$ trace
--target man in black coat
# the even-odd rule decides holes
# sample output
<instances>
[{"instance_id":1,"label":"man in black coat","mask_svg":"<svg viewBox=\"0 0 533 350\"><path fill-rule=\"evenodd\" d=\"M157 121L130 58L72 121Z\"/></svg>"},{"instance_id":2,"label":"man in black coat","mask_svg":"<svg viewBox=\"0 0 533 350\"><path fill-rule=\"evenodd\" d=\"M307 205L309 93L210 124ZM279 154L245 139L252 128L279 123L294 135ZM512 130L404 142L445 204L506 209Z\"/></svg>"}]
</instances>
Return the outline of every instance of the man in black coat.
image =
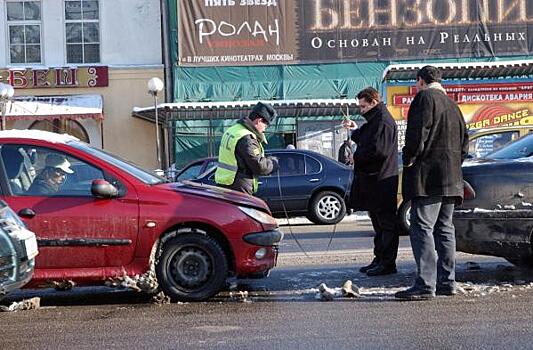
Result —
<instances>
[{"instance_id":1,"label":"man in black coat","mask_svg":"<svg viewBox=\"0 0 533 350\"><path fill-rule=\"evenodd\" d=\"M455 231L452 220L454 205L461 202L463 197L463 186L461 165L468 152L468 135L463 116L456 103L449 98L440 83L441 73L436 67L426 66L417 72L417 94L411 104L408 114L408 121L403 152L403 163L404 167L402 189L404 200L411 200L410 236L413 253L417 266L417 276L413 286L406 290L395 293L397 298L407 300L429 299L435 297L435 292L440 295L452 295L456 294L455 271Z\"/></svg>"},{"instance_id":2,"label":"man in black coat","mask_svg":"<svg viewBox=\"0 0 533 350\"><path fill-rule=\"evenodd\" d=\"M382 102L378 92L373 88L369 87L364 89L357 95L362 116L368 121L361 128L352 131L351 139L358 145L353 156L355 176L352 188L350 205L355 211L364 210L368 211L375 232L374 245L374 258L370 265L362 267L360 271L370 276L384 275L396 272L396 260L399 240L398 236L396 212L397 206L398 172L398 145L397 126L386 107ZM344 126L351 129L357 128L355 122L348 120L344 122Z\"/></svg>"}]
</instances>

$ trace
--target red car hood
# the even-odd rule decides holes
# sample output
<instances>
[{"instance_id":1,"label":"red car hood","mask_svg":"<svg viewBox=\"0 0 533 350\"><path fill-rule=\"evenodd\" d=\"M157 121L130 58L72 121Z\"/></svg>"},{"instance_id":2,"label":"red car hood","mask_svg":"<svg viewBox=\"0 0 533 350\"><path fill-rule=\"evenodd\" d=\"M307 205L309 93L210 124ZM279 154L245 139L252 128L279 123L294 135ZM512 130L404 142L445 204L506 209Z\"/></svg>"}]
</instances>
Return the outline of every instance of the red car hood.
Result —
<instances>
[{"instance_id":1,"label":"red car hood","mask_svg":"<svg viewBox=\"0 0 533 350\"><path fill-rule=\"evenodd\" d=\"M217 199L237 205L239 205L256 208L266 212L271 213L269 208L264 201L256 197L236 191L232 190L200 183L196 183L188 181L181 182L161 185L167 187L174 191L205 197Z\"/></svg>"}]
</instances>

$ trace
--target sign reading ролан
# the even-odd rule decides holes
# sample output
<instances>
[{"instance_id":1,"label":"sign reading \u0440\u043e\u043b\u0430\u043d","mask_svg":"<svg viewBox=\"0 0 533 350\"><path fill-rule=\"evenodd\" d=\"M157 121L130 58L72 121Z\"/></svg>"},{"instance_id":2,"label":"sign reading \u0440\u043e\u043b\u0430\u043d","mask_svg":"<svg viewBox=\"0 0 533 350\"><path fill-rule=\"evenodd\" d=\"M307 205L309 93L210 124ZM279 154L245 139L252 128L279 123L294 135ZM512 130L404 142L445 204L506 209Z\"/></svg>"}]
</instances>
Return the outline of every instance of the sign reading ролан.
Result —
<instances>
[{"instance_id":1,"label":"sign reading \u0440\u043e\u043b\u0430\u043d","mask_svg":"<svg viewBox=\"0 0 533 350\"><path fill-rule=\"evenodd\" d=\"M297 49L295 26L296 16L296 2L283 0L180 0L178 4L179 21L178 44L179 65L197 66L276 64L293 63L297 61L296 53Z\"/></svg>"},{"instance_id":2,"label":"sign reading \u0440\u043e\u043b\u0430\u043d","mask_svg":"<svg viewBox=\"0 0 533 350\"><path fill-rule=\"evenodd\" d=\"M211 66L363 61L445 58L509 56L528 55L533 52L533 39L528 34L533 32L533 1L523 0L180 0L178 4L179 21L178 44L179 65L188 66Z\"/></svg>"}]
</instances>

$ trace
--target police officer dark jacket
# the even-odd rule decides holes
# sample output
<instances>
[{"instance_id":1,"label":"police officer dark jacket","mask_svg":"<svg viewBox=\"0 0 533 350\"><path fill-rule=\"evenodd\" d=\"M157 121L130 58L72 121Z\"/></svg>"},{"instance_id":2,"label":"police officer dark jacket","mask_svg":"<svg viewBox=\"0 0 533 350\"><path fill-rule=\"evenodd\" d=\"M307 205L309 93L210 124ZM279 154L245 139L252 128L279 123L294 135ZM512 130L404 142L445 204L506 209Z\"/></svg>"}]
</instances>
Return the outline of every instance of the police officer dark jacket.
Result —
<instances>
[{"instance_id":1,"label":"police officer dark jacket","mask_svg":"<svg viewBox=\"0 0 533 350\"><path fill-rule=\"evenodd\" d=\"M218 166L215 175L215 180L218 185L251 194L257 191L258 183L257 177L271 174L278 167L276 158L265 157L262 143L267 143L264 134L259 132L253 125L253 121L258 118L262 118L270 124L276 116L276 112L270 105L259 102L252 110L249 116L241 118L236 124L231 127L224 133L219 150Z\"/></svg>"}]
</instances>

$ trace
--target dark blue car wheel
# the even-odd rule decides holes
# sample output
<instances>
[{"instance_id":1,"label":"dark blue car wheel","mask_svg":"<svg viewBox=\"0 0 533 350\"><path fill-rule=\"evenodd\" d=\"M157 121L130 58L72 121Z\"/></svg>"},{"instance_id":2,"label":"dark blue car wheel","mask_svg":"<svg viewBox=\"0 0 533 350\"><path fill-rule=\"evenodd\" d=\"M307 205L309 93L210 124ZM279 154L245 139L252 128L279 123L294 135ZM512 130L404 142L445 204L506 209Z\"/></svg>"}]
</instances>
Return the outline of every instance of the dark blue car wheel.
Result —
<instances>
[{"instance_id":1,"label":"dark blue car wheel","mask_svg":"<svg viewBox=\"0 0 533 350\"><path fill-rule=\"evenodd\" d=\"M323 191L316 194L312 199L310 203L307 216L309 220L316 224L335 224L341 221L346 214L346 205L344 200L338 193L331 191Z\"/></svg>"}]
</instances>

